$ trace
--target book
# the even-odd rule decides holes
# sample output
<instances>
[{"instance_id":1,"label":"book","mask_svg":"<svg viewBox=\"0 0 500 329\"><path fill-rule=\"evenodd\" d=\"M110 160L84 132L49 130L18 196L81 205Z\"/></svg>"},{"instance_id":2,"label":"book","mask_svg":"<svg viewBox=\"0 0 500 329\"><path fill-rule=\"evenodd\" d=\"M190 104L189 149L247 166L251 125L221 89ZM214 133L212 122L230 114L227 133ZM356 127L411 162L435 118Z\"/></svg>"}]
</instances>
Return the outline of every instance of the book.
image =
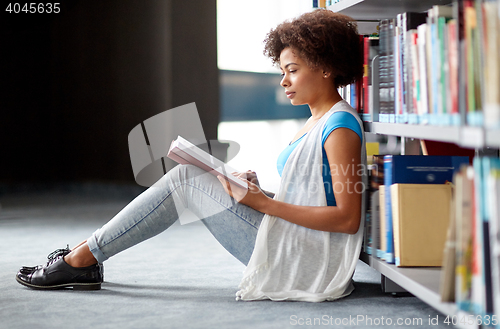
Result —
<instances>
[{"instance_id":1,"label":"book","mask_svg":"<svg viewBox=\"0 0 500 329\"><path fill-rule=\"evenodd\" d=\"M365 209L364 228L362 246L362 250L369 255L373 254L372 253L371 240L372 218L372 213L373 213L371 205L371 197L367 197L365 200L365 206L364 204ZM370 190L371 183L371 178L372 178L371 174L373 166L368 164L367 167L368 178L367 179L368 189ZM369 195L372 192L369 190Z\"/></svg>"},{"instance_id":2,"label":"book","mask_svg":"<svg viewBox=\"0 0 500 329\"><path fill-rule=\"evenodd\" d=\"M430 112L433 114L430 118L432 124L442 124L446 107L445 64L446 57L445 52L444 28L446 21L452 18L452 7L435 5L429 10L427 23L430 29L430 44L429 42L431 56L430 57L430 68L431 66L430 76L431 102L432 106Z\"/></svg>"},{"instance_id":3,"label":"book","mask_svg":"<svg viewBox=\"0 0 500 329\"><path fill-rule=\"evenodd\" d=\"M366 121L369 115L369 106L367 106L368 97L368 84L369 68L368 70L369 64L369 37L364 37L363 44L363 69L364 67L362 80L363 98L363 105L364 103L363 111L363 115L362 120Z\"/></svg>"},{"instance_id":4,"label":"book","mask_svg":"<svg viewBox=\"0 0 500 329\"><path fill-rule=\"evenodd\" d=\"M371 216L371 220L370 245L370 251L373 256L378 257L377 253L380 249L380 205L379 200L380 202L379 190L373 192L371 196L371 210L372 208Z\"/></svg>"},{"instance_id":5,"label":"book","mask_svg":"<svg viewBox=\"0 0 500 329\"><path fill-rule=\"evenodd\" d=\"M454 172L459 169L461 164L469 164L469 158L465 156L430 156L408 155L386 155L384 158L384 174L385 196L385 218L386 240L386 261L391 264L395 264L394 253L394 245L391 198L390 185L398 183L423 184L443 184L447 181L452 181Z\"/></svg>"},{"instance_id":6,"label":"book","mask_svg":"<svg viewBox=\"0 0 500 329\"><path fill-rule=\"evenodd\" d=\"M392 212L391 201L390 188L393 183L392 176L393 167L392 160L392 155L384 156L384 198L385 228L385 232L380 233L385 235L385 253L384 260L390 264L395 264L394 255L394 242L393 235Z\"/></svg>"},{"instance_id":7,"label":"book","mask_svg":"<svg viewBox=\"0 0 500 329\"><path fill-rule=\"evenodd\" d=\"M490 210L491 206L490 204L491 200L488 196L488 184L490 173L496 169L500 168L500 160L496 157L476 157L474 165L480 167L478 169L481 175L480 191L481 195L476 195L480 204L479 219L479 227L480 225L482 235L480 237L481 241L482 255L482 290L484 296L482 314L494 315L494 309L492 275L492 245L490 241L491 237L490 232L490 223L492 223Z\"/></svg>"},{"instance_id":8,"label":"book","mask_svg":"<svg viewBox=\"0 0 500 329\"><path fill-rule=\"evenodd\" d=\"M491 168L487 176L487 192L489 208L490 228L489 235L490 233L490 240L489 238L490 246L491 274L492 286L491 293L494 299L493 302L494 314L500 314L500 207L499 209L500 201L500 164L497 163L493 168Z\"/></svg>"},{"instance_id":9,"label":"book","mask_svg":"<svg viewBox=\"0 0 500 329\"><path fill-rule=\"evenodd\" d=\"M372 246L372 254L378 258L382 258L381 239L381 228L384 232L385 237L385 224L382 228L381 225L385 223L380 220L385 218L383 211L383 198L384 186L383 188L384 180L384 155L375 154L373 157L373 163L371 173L370 188L369 186L372 212L371 236ZM385 246L384 251L385 253Z\"/></svg>"},{"instance_id":10,"label":"book","mask_svg":"<svg viewBox=\"0 0 500 329\"><path fill-rule=\"evenodd\" d=\"M433 22L430 16L429 18L428 16L426 25L427 27L425 32L426 44L426 53L427 85L428 107L428 116L426 116L427 123L435 124L435 120L432 120L435 108L435 92L433 82L433 78L435 74L434 69L435 71L434 64L435 61L433 57L433 33Z\"/></svg>"},{"instance_id":11,"label":"book","mask_svg":"<svg viewBox=\"0 0 500 329\"><path fill-rule=\"evenodd\" d=\"M428 123L429 106L428 85L427 62L427 24L423 24L418 26L417 30L418 36L417 40L418 50L418 63L420 87L420 95L418 105L418 118L419 123L424 124Z\"/></svg>"},{"instance_id":12,"label":"book","mask_svg":"<svg viewBox=\"0 0 500 329\"><path fill-rule=\"evenodd\" d=\"M394 69L393 62L394 40L393 34L394 32L394 20L382 20L380 25L379 48L379 122L392 122L391 115L394 116Z\"/></svg>"},{"instance_id":13,"label":"book","mask_svg":"<svg viewBox=\"0 0 500 329\"><path fill-rule=\"evenodd\" d=\"M452 18L451 9L446 17L438 17L437 24L438 39L437 46L439 54L440 68L438 86L438 91L439 95L438 100L439 105L438 120L438 124L445 125L450 125L450 116L448 115L447 100L447 94L449 93L448 66L448 45L447 22Z\"/></svg>"},{"instance_id":14,"label":"book","mask_svg":"<svg viewBox=\"0 0 500 329\"><path fill-rule=\"evenodd\" d=\"M391 189L392 207L394 231L394 239L395 261L396 266L442 266L443 252L446 240L446 233L450 218L451 184L392 184Z\"/></svg>"},{"instance_id":15,"label":"book","mask_svg":"<svg viewBox=\"0 0 500 329\"><path fill-rule=\"evenodd\" d=\"M370 36L364 38L364 64L363 87L363 106L364 104L363 113L363 121L372 121L374 108L373 103L373 87L372 66L373 58L378 55L379 49L379 38Z\"/></svg>"},{"instance_id":16,"label":"book","mask_svg":"<svg viewBox=\"0 0 500 329\"><path fill-rule=\"evenodd\" d=\"M447 99L448 113L450 113L450 119L452 125L460 125L460 118L458 104L458 30L457 19L453 19L448 22L447 34L448 32L448 76L449 86L447 94Z\"/></svg>"},{"instance_id":17,"label":"book","mask_svg":"<svg viewBox=\"0 0 500 329\"><path fill-rule=\"evenodd\" d=\"M485 252L484 248L483 229L483 219L485 216L484 210L483 189L483 172L482 157L475 157L473 160L474 180L474 184L472 204L473 206L472 239L473 246L472 263L472 288L471 309L474 314L483 315L485 310L485 300L486 296L485 283L483 275L485 270L485 261L484 256Z\"/></svg>"},{"instance_id":18,"label":"book","mask_svg":"<svg viewBox=\"0 0 500 329\"><path fill-rule=\"evenodd\" d=\"M377 249L377 257L385 261L385 257L387 248L387 241L386 237L387 237L385 224L386 222L385 217L386 219L385 208L385 192L386 190L384 185L381 185L379 189L379 209L380 213L379 218L379 238L380 236L379 245L379 249Z\"/></svg>"},{"instance_id":19,"label":"book","mask_svg":"<svg viewBox=\"0 0 500 329\"><path fill-rule=\"evenodd\" d=\"M378 208L378 192L375 201L374 195L378 190L378 166L373 164L373 158L378 156L379 146L379 142L374 142L372 143L366 143L366 148L368 168L368 189L367 187L368 196L366 200L365 223L364 240L363 250L368 254L375 255L373 243L373 236L374 216L378 216L379 209Z\"/></svg>"},{"instance_id":20,"label":"book","mask_svg":"<svg viewBox=\"0 0 500 329\"><path fill-rule=\"evenodd\" d=\"M473 193L473 177L474 173L472 167L468 166L461 169L455 178L456 194L456 262L455 293L455 300L458 310L469 312L471 311L472 281L472 255L473 251L472 238L472 223L473 209L472 205Z\"/></svg>"},{"instance_id":21,"label":"book","mask_svg":"<svg viewBox=\"0 0 500 329\"><path fill-rule=\"evenodd\" d=\"M364 99L363 90L363 79L359 79L354 82L354 83L356 90L355 106L354 108L357 112L361 118L362 118L364 111L364 102L363 97ZM362 49L364 49L364 37L363 35L359 35L359 41Z\"/></svg>"},{"instance_id":22,"label":"book","mask_svg":"<svg viewBox=\"0 0 500 329\"><path fill-rule=\"evenodd\" d=\"M235 177L232 173L237 171L226 164L182 137L178 135L177 139L173 140L167 155L171 159L181 164L192 164L216 176L221 175L234 184L247 190L248 186L247 182Z\"/></svg>"},{"instance_id":23,"label":"book","mask_svg":"<svg viewBox=\"0 0 500 329\"><path fill-rule=\"evenodd\" d=\"M474 76L476 104L476 112L474 115L474 121L470 123L479 126L484 126L484 105L485 87L484 76L485 72L484 53L486 51L484 23L482 5L484 0L476 0L473 2L476 12L476 30L474 34L473 46L474 58L474 69L475 73Z\"/></svg>"},{"instance_id":24,"label":"book","mask_svg":"<svg viewBox=\"0 0 500 329\"><path fill-rule=\"evenodd\" d=\"M500 50L500 41L498 35L500 28L500 3L497 1L485 1L483 4L483 18L484 22L481 26L485 28L484 35L485 43L484 80L485 90L484 119L485 125L490 128L500 128L500 93L498 92L500 88L500 67L498 57Z\"/></svg>"},{"instance_id":25,"label":"book","mask_svg":"<svg viewBox=\"0 0 500 329\"><path fill-rule=\"evenodd\" d=\"M408 31L407 40L409 40L409 45L408 45L410 57L410 66L408 69L408 81L409 85L408 90L408 123L413 124L418 123L418 110L420 99L420 84L418 48L418 33L416 29L411 29L413 30Z\"/></svg>"},{"instance_id":26,"label":"book","mask_svg":"<svg viewBox=\"0 0 500 329\"><path fill-rule=\"evenodd\" d=\"M356 109L357 89L356 91L357 85L356 83L352 83L349 88L350 92L350 101L349 103L353 109Z\"/></svg>"},{"instance_id":27,"label":"book","mask_svg":"<svg viewBox=\"0 0 500 329\"><path fill-rule=\"evenodd\" d=\"M394 69L399 72L394 75L400 80L397 82L398 90L397 100L399 103L398 107L400 110L400 117L399 122L406 123L409 119L408 115L415 112L412 103L412 73L411 68L412 64L411 41L411 35L409 38L409 31L417 29L419 25L426 23L427 13L409 12L405 12L397 15L398 29L398 34L399 34L397 42L398 48L396 51L398 54L398 64Z\"/></svg>"},{"instance_id":28,"label":"book","mask_svg":"<svg viewBox=\"0 0 500 329\"><path fill-rule=\"evenodd\" d=\"M394 108L396 123L402 123L403 121L404 102L402 92L403 75L402 77L401 46L402 41L401 38L401 30L402 32L401 21L402 21L401 14L398 14L395 22L393 38L393 47L394 51L393 56L394 78Z\"/></svg>"},{"instance_id":29,"label":"book","mask_svg":"<svg viewBox=\"0 0 500 329\"><path fill-rule=\"evenodd\" d=\"M455 288L456 248L456 201L455 194L456 190L452 188L450 207L450 212L449 223L446 237L446 241L443 252L443 261L440 276L439 292L441 297L441 302L455 302Z\"/></svg>"},{"instance_id":30,"label":"book","mask_svg":"<svg viewBox=\"0 0 500 329\"><path fill-rule=\"evenodd\" d=\"M460 119L461 124L465 125L467 122L467 60L466 51L465 28L465 19L464 12L465 7L464 0L454 0L453 5L453 15L457 22L458 57L458 103Z\"/></svg>"},{"instance_id":31,"label":"book","mask_svg":"<svg viewBox=\"0 0 500 329\"><path fill-rule=\"evenodd\" d=\"M464 0L464 11L465 45L466 85L466 107L467 123L474 126L483 125L482 114L480 83L479 75L480 73L480 62L478 44L478 20L476 8L473 0Z\"/></svg>"}]
</instances>

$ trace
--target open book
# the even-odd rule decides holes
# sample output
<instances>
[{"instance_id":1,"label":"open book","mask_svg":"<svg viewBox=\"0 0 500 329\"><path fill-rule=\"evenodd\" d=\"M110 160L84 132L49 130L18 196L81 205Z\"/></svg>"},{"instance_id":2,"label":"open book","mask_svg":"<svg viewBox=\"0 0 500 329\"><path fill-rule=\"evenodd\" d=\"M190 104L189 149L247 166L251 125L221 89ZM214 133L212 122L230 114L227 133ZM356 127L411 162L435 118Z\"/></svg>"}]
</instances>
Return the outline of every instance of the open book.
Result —
<instances>
[{"instance_id":1,"label":"open book","mask_svg":"<svg viewBox=\"0 0 500 329\"><path fill-rule=\"evenodd\" d=\"M230 173L237 171L226 164L193 144L180 136L177 139L172 141L167 157L181 164L192 164L216 176L221 175L234 184L243 188L248 188L247 182L240 179Z\"/></svg>"}]
</instances>

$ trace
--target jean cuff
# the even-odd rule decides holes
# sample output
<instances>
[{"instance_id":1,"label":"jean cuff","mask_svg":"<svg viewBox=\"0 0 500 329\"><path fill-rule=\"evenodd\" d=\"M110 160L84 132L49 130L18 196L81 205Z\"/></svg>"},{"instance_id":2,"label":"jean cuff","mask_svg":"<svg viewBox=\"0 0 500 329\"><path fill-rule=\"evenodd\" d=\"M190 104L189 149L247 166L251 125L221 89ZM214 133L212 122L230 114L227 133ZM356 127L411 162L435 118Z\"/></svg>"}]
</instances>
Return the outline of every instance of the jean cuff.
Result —
<instances>
[{"instance_id":1,"label":"jean cuff","mask_svg":"<svg viewBox=\"0 0 500 329\"><path fill-rule=\"evenodd\" d=\"M97 234L99 230L98 230L93 233L91 237L87 239L87 244L90 250L94 257L98 262L99 263L101 263L108 259L102 252L98 246L96 234Z\"/></svg>"}]
</instances>

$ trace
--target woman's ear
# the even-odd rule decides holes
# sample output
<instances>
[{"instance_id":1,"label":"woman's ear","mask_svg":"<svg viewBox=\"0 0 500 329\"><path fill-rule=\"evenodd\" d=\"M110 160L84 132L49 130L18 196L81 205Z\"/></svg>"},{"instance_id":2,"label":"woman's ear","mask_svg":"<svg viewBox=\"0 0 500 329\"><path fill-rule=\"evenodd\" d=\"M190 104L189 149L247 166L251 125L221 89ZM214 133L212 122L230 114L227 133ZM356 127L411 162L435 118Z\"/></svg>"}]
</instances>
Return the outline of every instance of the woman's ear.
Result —
<instances>
[{"instance_id":1,"label":"woman's ear","mask_svg":"<svg viewBox=\"0 0 500 329\"><path fill-rule=\"evenodd\" d=\"M323 77L325 78L329 78L331 75L331 73L329 72L323 71Z\"/></svg>"}]
</instances>

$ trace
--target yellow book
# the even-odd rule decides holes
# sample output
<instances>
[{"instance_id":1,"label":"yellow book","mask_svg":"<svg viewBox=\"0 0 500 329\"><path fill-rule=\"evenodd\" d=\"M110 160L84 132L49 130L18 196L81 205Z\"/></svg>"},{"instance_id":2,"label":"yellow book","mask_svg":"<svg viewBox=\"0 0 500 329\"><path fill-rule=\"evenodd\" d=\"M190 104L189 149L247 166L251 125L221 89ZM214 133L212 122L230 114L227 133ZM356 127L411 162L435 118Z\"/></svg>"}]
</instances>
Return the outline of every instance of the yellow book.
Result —
<instances>
[{"instance_id":1,"label":"yellow book","mask_svg":"<svg viewBox=\"0 0 500 329\"><path fill-rule=\"evenodd\" d=\"M378 142L367 142L366 145L366 152L368 156L377 155L379 154L379 147L380 143Z\"/></svg>"},{"instance_id":2,"label":"yellow book","mask_svg":"<svg viewBox=\"0 0 500 329\"><path fill-rule=\"evenodd\" d=\"M379 143L377 142L368 142L364 145L366 145L367 163L369 165L373 165L373 155L378 155L379 153Z\"/></svg>"},{"instance_id":3,"label":"yellow book","mask_svg":"<svg viewBox=\"0 0 500 329\"><path fill-rule=\"evenodd\" d=\"M391 189L395 255L397 266L442 266L443 252L446 240L448 226L450 217L451 185L445 184L392 184Z\"/></svg>"}]
</instances>

